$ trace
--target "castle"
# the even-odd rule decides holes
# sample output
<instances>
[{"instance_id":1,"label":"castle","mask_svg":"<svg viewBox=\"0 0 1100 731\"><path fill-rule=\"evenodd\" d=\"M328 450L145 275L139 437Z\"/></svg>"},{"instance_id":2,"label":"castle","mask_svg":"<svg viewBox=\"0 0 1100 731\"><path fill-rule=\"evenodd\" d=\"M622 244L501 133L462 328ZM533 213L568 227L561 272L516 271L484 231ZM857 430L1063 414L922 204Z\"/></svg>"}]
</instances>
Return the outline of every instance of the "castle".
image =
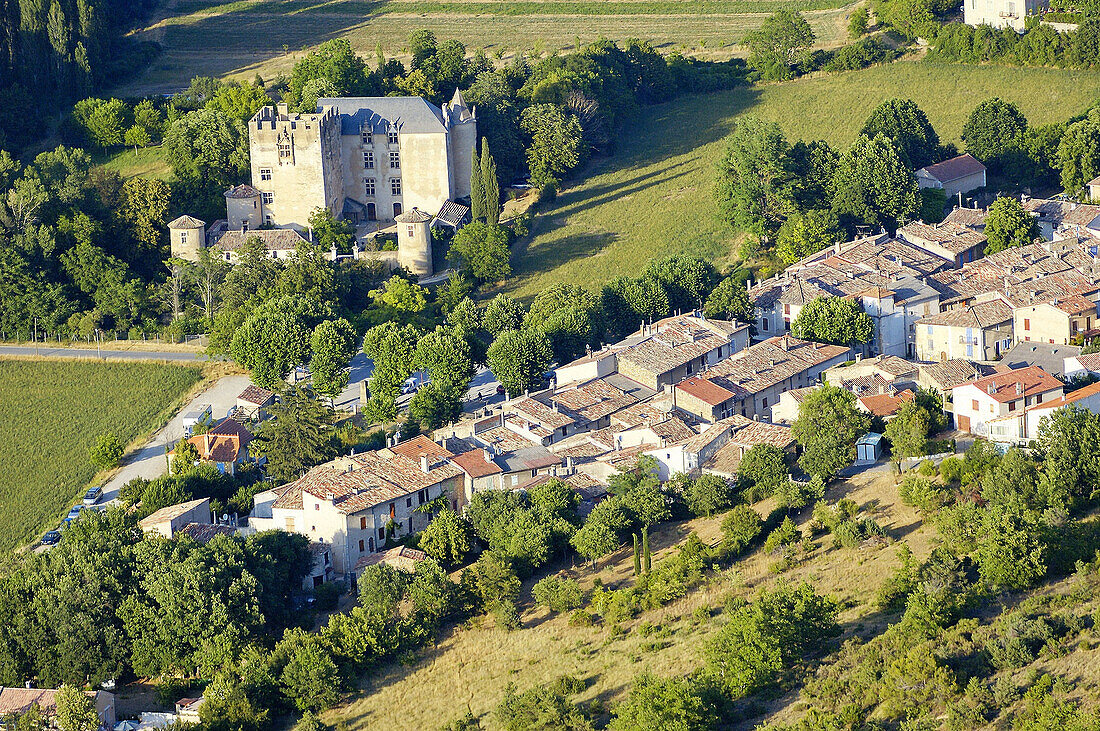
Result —
<instances>
[{"instance_id":1,"label":"castle","mask_svg":"<svg viewBox=\"0 0 1100 731\"><path fill-rule=\"evenodd\" d=\"M431 274L430 235L425 251L425 230L450 201L468 196L477 134L475 110L468 107L459 89L442 109L418 97L323 98L314 113L291 113L285 103L261 108L248 122L252 185L238 185L226 192L227 218L205 230L195 218L183 217L169 224L173 256L195 260L201 246L215 246L229 233L237 233L225 242L236 242L244 232L281 241L281 248L271 250L276 259L291 253L290 234L266 235L257 229L291 230L308 235L308 217L316 208L327 208L333 216L357 225L376 221L397 223L399 263L413 266L414 274ZM230 248L224 247L226 261L234 261Z\"/></svg>"}]
</instances>

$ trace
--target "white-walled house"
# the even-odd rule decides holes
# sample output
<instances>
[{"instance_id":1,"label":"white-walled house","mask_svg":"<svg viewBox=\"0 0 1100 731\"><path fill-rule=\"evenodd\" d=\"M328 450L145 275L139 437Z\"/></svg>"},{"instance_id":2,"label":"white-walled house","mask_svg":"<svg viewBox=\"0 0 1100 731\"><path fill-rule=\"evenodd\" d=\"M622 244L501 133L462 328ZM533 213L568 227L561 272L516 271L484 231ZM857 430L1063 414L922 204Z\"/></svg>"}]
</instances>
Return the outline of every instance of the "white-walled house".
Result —
<instances>
[{"instance_id":1,"label":"white-walled house","mask_svg":"<svg viewBox=\"0 0 1100 731\"><path fill-rule=\"evenodd\" d=\"M1060 398L1063 394L1063 383L1036 366L999 373L981 379L956 386L952 390L952 410L957 430L985 436L990 434L990 423L1003 417L1016 416L1031 408Z\"/></svg>"},{"instance_id":2,"label":"white-walled house","mask_svg":"<svg viewBox=\"0 0 1100 731\"><path fill-rule=\"evenodd\" d=\"M989 438L994 441L1015 444L1023 444L1038 439L1043 422L1061 409L1067 407L1079 408L1095 413L1100 413L1100 383L1095 383L1028 409L990 422Z\"/></svg>"}]
</instances>

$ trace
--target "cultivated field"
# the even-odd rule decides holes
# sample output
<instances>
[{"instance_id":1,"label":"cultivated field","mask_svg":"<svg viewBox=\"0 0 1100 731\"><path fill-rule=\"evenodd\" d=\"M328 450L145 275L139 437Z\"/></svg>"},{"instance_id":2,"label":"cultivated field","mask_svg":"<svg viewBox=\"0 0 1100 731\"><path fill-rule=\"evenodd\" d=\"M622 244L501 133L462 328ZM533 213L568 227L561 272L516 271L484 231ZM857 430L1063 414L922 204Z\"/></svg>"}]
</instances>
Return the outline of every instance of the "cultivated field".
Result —
<instances>
[{"instance_id":1,"label":"cultivated field","mask_svg":"<svg viewBox=\"0 0 1100 731\"><path fill-rule=\"evenodd\" d=\"M724 58L734 55L745 33L758 27L769 14L781 6L803 9L822 46L834 46L844 41L848 8L843 0L568 0L540 0L511 3L470 0L405 0L370 2L363 0L243 0L223 4L206 0L179 0L169 15L138 34L160 42L166 50L141 77L119 92L125 94L167 93L185 88L192 77L200 75L251 79L258 72L266 79L289 71L305 50L331 38L346 37L357 51L371 59L378 44L389 55L403 56L410 33L423 27L434 31L439 39L459 39L471 50L482 46L491 55L508 57L517 53L538 54L566 49L604 37L620 40L635 38L649 40L667 52L677 48L702 56Z\"/></svg>"},{"instance_id":2,"label":"cultivated field","mask_svg":"<svg viewBox=\"0 0 1100 731\"><path fill-rule=\"evenodd\" d=\"M645 670L664 676L688 673L703 663L699 650L721 624L721 618L699 622L692 615L700 607L716 612L731 595L751 598L763 587L779 582L811 581L819 592L834 594L846 608L839 619L848 633L863 633L883 623L871 604L880 583L898 562L894 548L834 549L828 537L818 537L811 560L778 576L768 569L775 560L757 549L710 584L661 609L648 611L621 625L628 633L617 638L607 626L570 627L567 616L549 616L545 609L530 609L529 581L520 600L528 603L521 630L510 633L496 628L489 619L475 620L475 626L458 628L410 667L396 666L372 679L361 697L326 720L344 720L353 731L376 728L435 729L471 710L486 730L500 728L491 714L510 681L522 691L567 673L585 679L588 688L574 700L620 701L635 674ZM887 465L835 485L826 497L831 501L848 496L887 530L893 539L907 543L919 560L927 557L935 531L923 526L916 511L900 503ZM706 544L720 541L721 516L665 526L653 539L655 567L694 529ZM632 584L632 553L626 548L596 572L583 567L568 571L588 589L595 578L614 588ZM660 631L647 637L639 629L644 622L659 626ZM755 507L765 516L774 506L770 500ZM808 512L798 521L808 533Z\"/></svg>"},{"instance_id":3,"label":"cultivated field","mask_svg":"<svg viewBox=\"0 0 1100 731\"><path fill-rule=\"evenodd\" d=\"M705 257L720 265L736 261L738 237L717 215L712 195L715 165L723 150L723 139L739 115L749 113L780 123L790 140L824 139L836 146L849 145L873 108L888 97L906 97L915 100L927 114L944 141L957 143L966 117L981 100L997 95L1016 103L1034 125L1062 120L1081 112L1100 98L1100 73L987 66L944 65L920 61L901 62L837 75L828 75L689 98L642 110L642 114L619 135L622 145L615 155L592 164L576 187L568 188L555 203L543 206L534 223L534 238L513 264L518 277L507 286L518 295L528 298L558 280L592 287L619 274L635 274L647 259L680 252Z\"/></svg>"},{"instance_id":4,"label":"cultivated field","mask_svg":"<svg viewBox=\"0 0 1100 731\"><path fill-rule=\"evenodd\" d=\"M40 531L55 526L96 473L88 458L88 447L101 433L114 432L127 442L152 431L202 375L198 367L141 363L116 363L65 361L0 360L0 420L4 435L0 442L0 551L6 551L31 539Z\"/></svg>"}]
</instances>

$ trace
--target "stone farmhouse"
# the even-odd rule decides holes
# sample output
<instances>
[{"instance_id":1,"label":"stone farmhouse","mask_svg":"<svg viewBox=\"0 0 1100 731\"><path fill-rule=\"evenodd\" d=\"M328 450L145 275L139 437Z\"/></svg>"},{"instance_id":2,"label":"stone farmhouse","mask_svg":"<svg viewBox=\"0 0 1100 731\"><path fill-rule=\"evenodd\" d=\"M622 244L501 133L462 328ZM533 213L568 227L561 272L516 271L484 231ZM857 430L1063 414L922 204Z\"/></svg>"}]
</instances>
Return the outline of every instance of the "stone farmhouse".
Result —
<instances>
[{"instance_id":1,"label":"stone farmhouse","mask_svg":"<svg viewBox=\"0 0 1100 731\"><path fill-rule=\"evenodd\" d=\"M970 154L963 154L950 159L921 168L914 173L920 189L934 188L943 190L948 200L952 198L986 186L986 167Z\"/></svg>"}]
</instances>

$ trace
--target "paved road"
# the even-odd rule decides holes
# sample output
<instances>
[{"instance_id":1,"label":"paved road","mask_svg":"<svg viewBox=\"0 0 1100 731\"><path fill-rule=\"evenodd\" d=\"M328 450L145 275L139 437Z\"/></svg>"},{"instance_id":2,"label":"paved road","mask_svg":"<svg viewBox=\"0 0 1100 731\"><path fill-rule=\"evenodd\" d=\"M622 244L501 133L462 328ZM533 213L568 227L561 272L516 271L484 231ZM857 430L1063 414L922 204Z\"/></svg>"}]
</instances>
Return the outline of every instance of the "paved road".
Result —
<instances>
[{"instance_id":1,"label":"paved road","mask_svg":"<svg viewBox=\"0 0 1100 731\"><path fill-rule=\"evenodd\" d=\"M22 346L0 345L0 355L38 356L56 356L86 358L109 358L143 360L165 360L191 362L208 360L208 356L199 353L158 351L130 350L113 350L103 349L99 351L91 348L59 348L43 346L39 346L37 350L32 346Z\"/></svg>"},{"instance_id":2,"label":"paved road","mask_svg":"<svg viewBox=\"0 0 1100 731\"><path fill-rule=\"evenodd\" d=\"M228 376L220 379L208 389L197 396L172 418L166 426L152 436L145 446L126 458L123 466L118 473L105 484L101 504L116 499L120 488L127 482L137 477L153 479L167 473L165 447L183 437L182 415L200 404L210 404L215 421L224 418L236 402L236 398L249 384L248 376Z\"/></svg>"},{"instance_id":3,"label":"paved road","mask_svg":"<svg viewBox=\"0 0 1100 731\"><path fill-rule=\"evenodd\" d=\"M468 413L492 403L503 401L503 395L496 395L496 388L500 383L487 368L478 368L464 398L464 408ZM373 361L361 352L352 359L350 365L349 384L335 400L335 408L350 410L359 404L361 382L369 379L373 372ZM406 408L413 394L399 396L397 403L400 408ZM303 368L298 377L300 381L309 377L308 369ZM418 376L426 378L426 374L417 374Z\"/></svg>"}]
</instances>

